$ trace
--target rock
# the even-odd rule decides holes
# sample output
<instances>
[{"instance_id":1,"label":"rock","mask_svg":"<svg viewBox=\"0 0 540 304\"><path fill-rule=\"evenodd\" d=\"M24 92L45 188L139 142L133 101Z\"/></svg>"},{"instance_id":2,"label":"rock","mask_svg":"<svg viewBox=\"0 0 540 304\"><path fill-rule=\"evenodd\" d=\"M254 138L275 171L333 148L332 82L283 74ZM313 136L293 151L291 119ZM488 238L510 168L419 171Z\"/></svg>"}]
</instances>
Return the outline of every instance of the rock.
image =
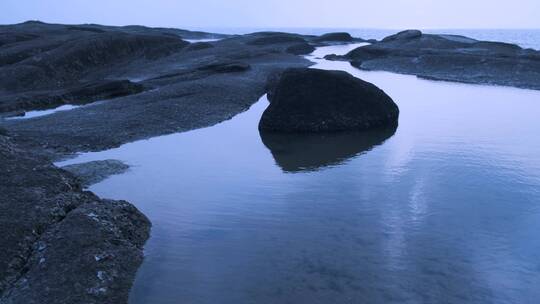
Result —
<instances>
[{"instance_id":1,"label":"rock","mask_svg":"<svg viewBox=\"0 0 540 304\"><path fill-rule=\"evenodd\" d=\"M328 60L349 60L354 67L367 70L382 70L399 73L416 75L427 79L451 81L478 84L501 85L532 89L540 89L540 51L530 50L525 50L516 45L507 43L482 41L462 36L441 34L424 34L417 30L408 30L385 38L380 42L358 48L343 56L327 56Z\"/></svg>"},{"instance_id":2,"label":"rock","mask_svg":"<svg viewBox=\"0 0 540 304\"><path fill-rule=\"evenodd\" d=\"M12 105L14 100L24 100L10 112L16 112L19 106L28 111L49 108L52 101L64 102L57 96L65 96L66 91L105 81L128 79L133 83L144 87L144 91L68 111L62 111L30 120L0 120L0 125L8 130L13 137L32 139L39 146L60 154L102 150L117 147L124 143L161 135L181 132L213 125L244 111L265 93L266 81L269 75L289 67L303 67L313 64L305 58L289 53L286 49L307 39L300 35L289 34L295 42L261 46L248 44L251 40L276 35L267 33L240 35L212 42L213 48L197 51L185 51L189 44L182 42L179 36L191 39L219 37L209 33L189 33L176 29L150 28L138 26L121 27L90 24L83 26L102 30L107 33L79 30L68 30L66 25L56 24L18 25L0 25L0 35L24 34L28 40L6 44L0 52L0 58L9 50L13 54L33 54L41 59L40 66L55 67L59 57L46 55L66 49L77 41L93 40L96 35L125 34L130 37L151 36L155 43L147 44L134 44L132 50L118 49L120 53L112 52L118 59L97 65L83 65L68 79L52 77L37 88L31 85L15 92L0 90L0 107ZM13 80L4 72L27 68L21 62L0 67L0 87ZM182 47L170 49L159 41L174 41L173 46L179 43ZM163 55L155 57L145 55L164 47ZM109 46L98 48L109 50ZM34 75L35 79L44 79Z\"/></svg>"},{"instance_id":3,"label":"rock","mask_svg":"<svg viewBox=\"0 0 540 304\"><path fill-rule=\"evenodd\" d=\"M361 131L324 133L290 133L261 131L260 135L263 143L271 152L276 162L284 172L293 172L316 171L341 164L362 153L370 150L375 146L379 145L395 134L396 126L394 127L365 131Z\"/></svg>"},{"instance_id":4,"label":"rock","mask_svg":"<svg viewBox=\"0 0 540 304\"><path fill-rule=\"evenodd\" d=\"M185 48L185 51L194 51L206 49L212 48L214 47L211 43L205 42L197 42L191 44Z\"/></svg>"},{"instance_id":5,"label":"rock","mask_svg":"<svg viewBox=\"0 0 540 304\"><path fill-rule=\"evenodd\" d=\"M275 34L271 34L265 37L262 37L254 39L248 42L247 43L247 44L252 45L256 45L261 46L277 44L292 43L299 43L306 42L305 40L299 37L289 34L281 34L277 33Z\"/></svg>"},{"instance_id":6,"label":"rock","mask_svg":"<svg viewBox=\"0 0 540 304\"><path fill-rule=\"evenodd\" d=\"M21 110L26 111L40 109L38 110L53 108L65 104L76 104L80 105L89 103L100 100L106 100L139 93L145 90L143 85L126 80L102 80L100 81L92 82L80 84L76 86L51 92L44 94L41 92L34 94L22 94L15 98L8 98L4 101L0 97L0 112L17 112Z\"/></svg>"},{"instance_id":7,"label":"rock","mask_svg":"<svg viewBox=\"0 0 540 304\"><path fill-rule=\"evenodd\" d=\"M239 62L229 62L226 61L222 62L218 62L206 65L199 68L199 70L206 71L210 71L218 73L227 73L242 72L246 71L250 69L250 65L245 63Z\"/></svg>"},{"instance_id":8,"label":"rock","mask_svg":"<svg viewBox=\"0 0 540 304\"><path fill-rule=\"evenodd\" d=\"M422 32L418 30L405 30L394 35L388 36L381 41L386 42L396 40L407 40L419 38L422 36Z\"/></svg>"},{"instance_id":9,"label":"rock","mask_svg":"<svg viewBox=\"0 0 540 304\"><path fill-rule=\"evenodd\" d=\"M288 47L286 51L289 53L297 55L306 55L312 53L314 50L315 52L315 47L309 44L304 42L305 43L299 43Z\"/></svg>"},{"instance_id":10,"label":"rock","mask_svg":"<svg viewBox=\"0 0 540 304\"><path fill-rule=\"evenodd\" d=\"M149 236L151 222L132 205L123 201L102 200L90 192L84 191L71 174L54 166L40 153L21 148L9 138L0 135L0 171L4 177L0 181L0 232L0 303L127 303L130 288L137 270L143 259L143 244ZM110 258L97 260L95 256L106 256Z\"/></svg>"},{"instance_id":11,"label":"rock","mask_svg":"<svg viewBox=\"0 0 540 304\"><path fill-rule=\"evenodd\" d=\"M100 182L113 175L121 174L125 172L129 169L129 166L118 160L104 160L100 161L93 161L85 163L80 164L68 165L61 168L71 173L77 177L83 186L87 187Z\"/></svg>"},{"instance_id":12,"label":"rock","mask_svg":"<svg viewBox=\"0 0 540 304\"><path fill-rule=\"evenodd\" d=\"M77 84L82 77L87 78L89 71L95 71L101 69L107 69L133 61L142 60L154 60L171 54L178 51L189 44L179 38L164 35L138 34L131 34L113 31L102 33L85 33L83 39L77 36L78 31L68 31L74 38L60 45L54 40L35 39L25 44L23 50L17 49L17 53L21 53L26 57L4 68L0 76L0 89L8 91L15 91L55 87L59 89ZM42 49L46 42L46 47L51 49Z\"/></svg>"},{"instance_id":13,"label":"rock","mask_svg":"<svg viewBox=\"0 0 540 304\"><path fill-rule=\"evenodd\" d=\"M315 41L320 42L351 42L354 40L352 36L348 33L344 32L336 32L334 33L330 33L324 34L315 39Z\"/></svg>"},{"instance_id":14,"label":"rock","mask_svg":"<svg viewBox=\"0 0 540 304\"><path fill-rule=\"evenodd\" d=\"M347 73L339 71L331 71L303 68L297 69L288 69L280 76L278 84L272 89L270 104L263 114L259 124L259 130L287 132L317 132L355 130L364 130L382 127L397 125L399 110L397 106L388 95L374 85L354 77Z\"/></svg>"}]
</instances>

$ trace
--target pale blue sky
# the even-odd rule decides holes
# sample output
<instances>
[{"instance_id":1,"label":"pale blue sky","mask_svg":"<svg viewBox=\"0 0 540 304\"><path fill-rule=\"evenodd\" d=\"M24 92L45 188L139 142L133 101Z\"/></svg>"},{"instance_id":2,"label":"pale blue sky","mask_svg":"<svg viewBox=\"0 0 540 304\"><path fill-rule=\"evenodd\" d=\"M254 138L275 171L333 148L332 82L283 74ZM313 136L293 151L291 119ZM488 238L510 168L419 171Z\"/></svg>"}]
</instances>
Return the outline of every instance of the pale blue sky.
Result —
<instances>
[{"instance_id":1,"label":"pale blue sky","mask_svg":"<svg viewBox=\"0 0 540 304\"><path fill-rule=\"evenodd\" d=\"M540 0L374 0L327 0L321 1L303 0L114 0L0 0L0 24L16 23L31 19L61 23L95 23L116 25L137 24L153 26L192 27L336 27L361 28L389 28L393 29L408 28L540 28Z\"/></svg>"}]
</instances>

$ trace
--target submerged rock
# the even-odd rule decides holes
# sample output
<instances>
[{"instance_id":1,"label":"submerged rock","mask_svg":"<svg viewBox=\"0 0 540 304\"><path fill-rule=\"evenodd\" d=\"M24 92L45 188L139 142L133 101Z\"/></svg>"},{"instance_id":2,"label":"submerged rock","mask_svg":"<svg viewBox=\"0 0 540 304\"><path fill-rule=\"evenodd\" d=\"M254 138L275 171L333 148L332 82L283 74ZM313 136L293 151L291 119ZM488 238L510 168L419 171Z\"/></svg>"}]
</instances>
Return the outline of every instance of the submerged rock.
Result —
<instances>
[{"instance_id":1,"label":"submerged rock","mask_svg":"<svg viewBox=\"0 0 540 304\"><path fill-rule=\"evenodd\" d=\"M259 126L259 130L287 132L317 132L355 130L366 130L381 127L397 125L399 110L397 106L389 96L374 85L354 77L347 73L339 71L331 71L303 68L285 70L269 94L270 104L263 114Z\"/></svg>"},{"instance_id":2,"label":"submerged rock","mask_svg":"<svg viewBox=\"0 0 540 304\"><path fill-rule=\"evenodd\" d=\"M87 187L100 182L113 175L121 174L125 172L129 169L129 166L122 162L118 160L104 160L100 161L93 161L85 163L70 165L61 168L71 173L77 177L83 186Z\"/></svg>"},{"instance_id":3,"label":"submerged rock","mask_svg":"<svg viewBox=\"0 0 540 304\"><path fill-rule=\"evenodd\" d=\"M374 147L381 144L389 138L395 133L396 127L392 127L374 130L364 131L321 133L290 133L261 131L260 134L262 141L272 154L276 162L284 172L288 172L293 173L307 171L316 171L341 164L349 160L362 153L370 150Z\"/></svg>"}]
</instances>

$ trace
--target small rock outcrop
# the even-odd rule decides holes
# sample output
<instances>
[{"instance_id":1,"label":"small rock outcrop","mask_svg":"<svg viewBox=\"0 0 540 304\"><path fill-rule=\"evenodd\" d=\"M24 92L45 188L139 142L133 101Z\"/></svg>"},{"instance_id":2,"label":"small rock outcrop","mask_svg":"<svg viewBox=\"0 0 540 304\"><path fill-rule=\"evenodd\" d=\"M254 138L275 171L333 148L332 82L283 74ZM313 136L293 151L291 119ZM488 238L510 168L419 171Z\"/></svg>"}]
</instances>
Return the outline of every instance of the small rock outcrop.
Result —
<instances>
[{"instance_id":1,"label":"small rock outcrop","mask_svg":"<svg viewBox=\"0 0 540 304\"><path fill-rule=\"evenodd\" d=\"M185 51L189 52L191 51L195 51L212 48L214 47L211 43L207 42L196 42L189 45L185 48Z\"/></svg>"},{"instance_id":2,"label":"small rock outcrop","mask_svg":"<svg viewBox=\"0 0 540 304\"><path fill-rule=\"evenodd\" d=\"M324 34L315 39L316 42L351 42L355 39L348 33L346 32L336 32L334 33L330 33Z\"/></svg>"},{"instance_id":3,"label":"small rock outcrop","mask_svg":"<svg viewBox=\"0 0 540 304\"><path fill-rule=\"evenodd\" d=\"M62 167L62 169L67 171L77 177L83 186L87 187L100 182L104 180L113 175L117 175L126 172L129 168L129 166L121 161L112 159L109 160L93 161L85 163L69 165Z\"/></svg>"},{"instance_id":4,"label":"small rock outcrop","mask_svg":"<svg viewBox=\"0 0 540 304\"><path fill-rule=\"evenodd\" d=\"M279 44L295 43L299 43L306 42L303 38L293 34L273 32L266 32L258 33L252 34L255 38L247 42L248 45L252 45L261 46Z\"/></svg>"},{"instance_id":5,"label":"small rock outcrop","mask_svg":"<svg viewBox=\"0 0 540 304\"><path fill-rule=\"evenodd\" d=\"M381 41L386 42L396 40L407 40L412 39L419 38L422 36L422 32L418 30L406 30L398 33L394 35L388 36Z\"/></svg>"},{"instance_id":6,"label":"small rock outcrop","mask_svg":"<svg viewBox=\"0 0 540 304\"><path fill-rule=\"evenodd\" d=\"M309 43L304 42L302 43L295 44L287 48L286 51L291 54L298 55L306 55L312 53L314 50L315 52L315 47L309 44Z\"/></svg>"},{"instance_id":7,"label":"small rock outcrop","mask_svg":"<svg viewBox=\"0 0 540 304\"><path fill-rule=\"evenodd\" d=\"M204 71L210 71L216 73L227 73L242 72L246 71L250 69L250 65L246 63L241 62L221 61L216 61L216 62L200 67L199 70Z\"/></svg>"},{"instance_id":8,"label":"small rock outcrop","mask_svg":"<svg viewBox=\"0 0 540 304\"><path fill-rule=\"evenodd\" d=\"M389 96L374 85L354 77L347 73L339 71L331 71L303 68L285 70L270 92L270 104L263 114L259 126L259 130L285 132L316 132L358 130L365 130L388 126L397 125L399 110L397 106Z\"/></svg>"}]
</instances>

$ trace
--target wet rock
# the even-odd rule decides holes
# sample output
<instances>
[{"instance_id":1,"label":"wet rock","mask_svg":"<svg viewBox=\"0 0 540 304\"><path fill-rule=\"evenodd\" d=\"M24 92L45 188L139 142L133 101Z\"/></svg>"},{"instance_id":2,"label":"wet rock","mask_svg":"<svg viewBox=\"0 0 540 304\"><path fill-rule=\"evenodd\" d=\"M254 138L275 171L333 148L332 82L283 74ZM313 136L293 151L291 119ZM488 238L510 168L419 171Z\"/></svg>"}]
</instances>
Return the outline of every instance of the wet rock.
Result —
<instances>
[{"instance_id":1,"label":"wet rock","mask_svg":"<svg viewBox=\"0 0 540 304\"><path fill-rule=\"evenodd\" d=\"M129 166L122 162L118 160L104 160L100 161L94 161L85 163L70 165L61 168L71 173L78 178L83 186L87 187L100 182L113 175L121 174L125 172L129 169Z\"/></svg>"},{"instance_id":2,"label":"wet rock","mask_svg":"<svg viewBox=\"0 0 540 304\"><path fill-rule=\"evenodd\" d=\"M352 36L348 33L344 32L336 32L334 33L330 33L324 34L315 39L315 41L320 42L351 42L354 40Z\"/></svg>"},{"instance_id":3,"label":"wet rock","mask_svg":"<svg viewBox=\"0 0 540 304\"><path fill-rule=\"evenodd\" d=\"M467 37L455 35L444 35L424 34L417 30L408 30L385 38L380 42L358 48L343 56L328 56L328 60L349 60L353 66L367 70L382 70L406 74L412 74L423 78L479 84L502 85L533 89L540 89L540 52L533 50L525 50L514 44L496 42L480 41Z\"/></svg>"},{"instance_id":4,"label":"wet rock","mask_svg":"<svg viewBox=\"0 0 540 304\"><path fill-rule=\"evenodd\" d=\"M0 107L19 99L25 101L18 105L26 110L40 109L52 100L61 100L56 96L65 96L65 91L105 80L129 79L133 83L144 86L144 91L87 106L60 112L30 120L0 120L0 124L16 137L33 139L37 146L43 147L52 153L57 152L62 156L66 153L93 151L115 147L127 142L214 125L243 111L259 99L265 91L266 80L270 74L281 71L288 67L302 67L311 65L308 59L286 52L288 48L298 43L282 43L270 45L252 45L248 43L255 39L275 35L266 33L240 35L212 42L213 48L196 51L185 51L189 44L184 44L179 37L194 38L212 38L215 34L195 33L174 29L152 28L137 26L119 27L95 25L83 25L87 27L100 29L108 32L100 34L91 31L67 30L64 24L34 24L0 25L0 33L24 33L39 36L31 40L7 45L16 55L20 49L40 55L38 44L42 43L43 49L56 50L72 44L75 38L82 40L111 32L136 36L154 36L157 42L147 46L137 47L128 53L121 53L118 59L103 65L83 65L71 79L59 84L54 80L37 88L30 86L17 91L0 91ZM145 52L160 48L162 39L176 41L185 46L157 57L145 56ZM57 56L41 58L41 65L53 66ZM8 66L0 66L0 78L5 75L3 71L12 69ZM1 48L0 57L4 54L5 48ZM303 36L290 34L303 40Z\"/></svg>"},{"instance_id":5,"label":"wet rock","mask_svg":"<svg viewBox=\"0 0 540 304\"><path fill-rule=\"evenodd\" d=\"M287 132L315 132L357 130L366 130L381 127L397 125L399 110L397 106L388 95L374 85L356 78L347 73L339 71L330 71L302 68L304 69L289 69L284 72L270 94L271 99L270 104L263 114L259 126L259 130Z\"/></svg>"},{"instance_id":6,"label":"wet rock","mask_svg":"<svg viewBox=\"0 0 540 304\"><path fill-rule=\"evenodd\" d=\"M272 154L276 162L284 172L294 173L308 171L316 171L339 165L381 144L389 138L395 133L396 127L391 127L382 129L358 132L307 133L290 133L261 131L260 134L262 141Z\"/></svg>"},{"instance_id":7,"label":"wet rock","mask_svg":"<svg viewBox=\"0 0 540 304\"><path fill-rule=\"evenodd\" d=\"M141 60L154 60L172 54L189 44L179 38L162 35L140 34L131 34L120 32L90 33L83 37L77 36L77 31L70 31L73 38L60 44L52 38L48 40L32 40L23 47L31 51L32 56L5 67L0 75L0 89L8 91L14 91L52 87L61 88L71 84L75 84L83 77L88 78L88 72L98 73L100 69L109 69L113 66L125 64L130 61ZM41 47L45 43L49 43L44 51Z\"/></svg>"},{"instance_id":8,"label":"wet rock","mask_svg":"<svg viewBox=\"0 0 540 304\"><path fill-rule=\"evenodd\" d=\"M206 42L197 42L191 44L184 49L187 51L195 51L207 49L215 47L210 43Z\"/></svg>"},{"instance_id":9,"label":"wet rock","mask_svg":"<svg viewBox=\"0 0 540 304\"><path fill-rule=\"evenodd\" d=\"M255 38L247 42L247 44L261 46L279 44L292 44L290 43L296 44L306 42L303 38L293 34L283 33L273 33L258 33L254 34ZM263 37L257 37L261 35Z\"/></svg>"},{"instance_id":10,"label":"wet rock","mask_svg":"<svg viewBox=\"0 0 540 304\"><path fill-rule=\"evenodd\" d=\"M242 72L246 71L250 69L250 65L245 63L239 62L228 62L224 61L226 62L218 62L206 65L199 68L199 70L206 71L210 71L218 73L227 73Z\"/></svg>"},{"instance_id":11,"label":"wet rock","mask_svg":"<svg viewBox=\"0 0 540 304\"><path fill-rule=\"evenodd\" d=\"M288 47L286 51L289 53L297 55L306 55L312 53L314 50L315 52L315 47L309 44L304 42L305 43L299 43Z\"/></svg>"},{"instance_id":12,"label":"wet rock","mask_svg":"<svg viewBox=\"0 0 540 304\"><path fill-rule=\"evenodd\" d=\"M9 138L0 135L0 171L4 177L0 181L0 231L0 303L126 303L130 287L143 258L142 247L149 234L150 224L147 218L128 202L103 200L89 192L85 192L71 174L54 166L41 154L21 148ZM115 257L96 261L97 254ZM100 271L104 272L102 277L95 275Z\"/></svg>"},{"instance_id":13,"label":"wet rock","mask_svg":"<svg viewBox=\"0 0 540 304\"><path fill-rule=\"evenodd\" d=\"M45 93L42 92L21 94L14 98L10 96L0 97L0 112L22 111L37 110L42 110L56 107L66 104L75 104L80 105L89 103L100 100L106 100L136 94L146 90L143 85L126 80L103 80L95 82L84 83L77 86Z\"/></svg>"},{"instance_id":14,"label":"wet rock","mask_svg":"<svg viewBox=\"0 0 540 304\"><path fill-rule=\"evenodd\" d=\"M407 40L419 38L422 36L422 32L418 30L406 30L390 36L384 38L382 41L385 42L396 40Z\"/></svg>"}]
</instances>

